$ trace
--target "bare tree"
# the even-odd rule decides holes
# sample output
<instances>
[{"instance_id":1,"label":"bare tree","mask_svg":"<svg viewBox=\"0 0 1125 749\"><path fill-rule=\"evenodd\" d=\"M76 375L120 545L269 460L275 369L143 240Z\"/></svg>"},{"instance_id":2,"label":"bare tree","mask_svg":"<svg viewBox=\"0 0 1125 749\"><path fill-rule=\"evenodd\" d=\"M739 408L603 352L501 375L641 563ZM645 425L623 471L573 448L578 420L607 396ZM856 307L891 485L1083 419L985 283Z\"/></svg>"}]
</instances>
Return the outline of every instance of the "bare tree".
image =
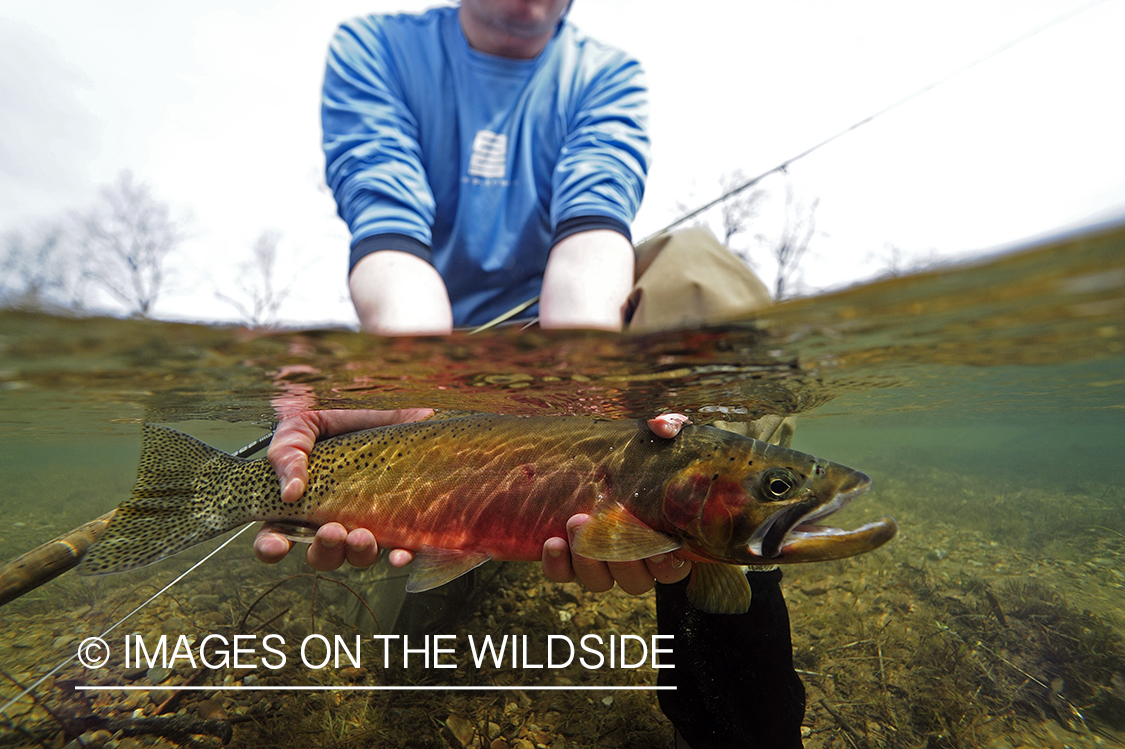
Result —
<instances>
[{"instance_id":1,"label":"bare tree","mask_svg":"<svg viewBox=\"0 0 1125 749\"><path fill-rule=\"evenodd\" d=\"M252 260L239 265L240 272L235 282L239 292L239 298L216 291L216 296L234 307L250 327L271 327L276 325L280 307L289 295L291 283L279 288L277 278L278 248L282 234L276 230L266 230L258 237L252 249Z\"/></svg>"},{"instance_id":2,"label":"bare tree","mask_svg":"<svg viewBox=\"0 0 1125 749\"><path fill-rule=\"evenodd\" d=\"M766 193L762 190L747 190L732 195L721 203L722 240L724 245L732 249L732 238L748 230L751 222L759 214L759 205ZM723 194L727 194L746 182L747 178L740 168L729 172L724 173L720 179L720 183ZM744 260L748 260L744 253L737 252Z\"/></svg>"},{"instance_id":3,"label":"bare tree","mask_svg":"<svg viewBox=\"0 0 1125 749\"><path fill-rule=\"evenodd\" d=\"M776 239L762 234L756 234L757 243L765 247L770 258L777 266L774 294L775 301L792 294L800 265L816 232L816 214L819 198L806 205L801 203L795 198L793 186L787 180L785 205L782 215L782 227ZM749 248L738 248L733 241L737 236L749 230L760 214L762 204L767 197L772 195L772 190L747 188L739 192L734 192L748 181L743 172L737 169L723 174L720 180L724 196L729 196L714 204L708 204L702 214L690 212L682 202L677 204L682 214L693 214L696 224L701 223L699 215L714 217L713 209L718 206L721 225L719 233L724 245L752 268L756 265L751 258Z\"/></svg>"},{"instance_id":4,"label":"bare tree","mask_svg":"<svg viewBox=\"0 0 1125 749\"><path fill-rule=\"evenodd\" d=\"M27 231L14 230L5 234L0 245L0 305L29 309L80 309L83 305L85 279L63 223L55 221L46 223Z\"/></svg>"},{"instance_id":5,"label":"bare tree","mask_svg":"<svg viewBox=\"0 0 1125 749\"><path fill-rule=\"evenodd\" d=\"M124 170L113 184L102 189L100 205L79 218L78 243L83 253L89 278L134 314L148 317L165 284L165 261L186 237L183 219L174 219L167 204L155 198L149 185L135 180L130 172Z\"/></svg>"},{"instance_id":6,"label":"bare tree","mask_svg":"<svg viewBox=\"0 0 1125 749\"><path fill-rule=\"evenodd\" d=\"M786 198L782 229L777 241L772 246L771 253L777 265L777 272L774 293L774 300L778 301L791 294L799 266L808 249L810 241L815 234L816 226L816 212L820 198L815 199L807 207L795 199L792 183L786 186Z\"/></svg>"},{"instance_id":7,"label":"bare tree","mask_svg":"<svg viewBox=\"0 0 1125 749\"><path fill-rule=\"evenodd\" d=\"M873 253L868 255L868 261L879 263L882 267L882 272L877 275L881 278L893 278L926 271L938 263L938 255L935 247L919 253L909 253L898 245L885 241L882 253L877 255Z\"/></svg>"},{"instance_id":8,"label":"bare tree","mask_svg":"<svg viewBox=\"0 0 1125 749\"><path fill-rule=\"evenodd\" d=\"M690 226L702 226L711 229L725 246L749 266L754 267L749 248L735 246L733 239L750 229L752 221L758 216L760 203L766 195L765 191L748 189L721 199L716 205L691 219ZM726 196L740 186L746 183L747 179L741 169L725 172L719 179L722 196ZM676 209L679 214L686 215L696 210L695 201L695 191L691 190L688 194L688 201L676 201ZM718 227L714 224L718 208Z\"/></svg>"},{"instance_id":9,"label":"bare tree","mask_svg":"<svg viewBox=\"0 0 1125 749\"><path fill-rule=\"evenodd\" d=\"M882 260L884 267L883 276L892 277L897 277L903 275L907 272L907 264L905 258L905 254L902 248L890 242L885 242Z\"/></svg>"}]
</instances>

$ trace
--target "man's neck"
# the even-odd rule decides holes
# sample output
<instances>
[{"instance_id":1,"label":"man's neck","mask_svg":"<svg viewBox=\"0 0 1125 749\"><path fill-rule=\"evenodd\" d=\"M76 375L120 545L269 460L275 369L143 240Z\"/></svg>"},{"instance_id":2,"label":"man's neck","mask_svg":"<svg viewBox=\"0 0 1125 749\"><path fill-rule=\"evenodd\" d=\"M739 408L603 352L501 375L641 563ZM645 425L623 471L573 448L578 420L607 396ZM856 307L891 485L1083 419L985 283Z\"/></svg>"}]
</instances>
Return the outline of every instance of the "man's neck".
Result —
<instances>
[{"instance_id":1,"label":"man's neck","mask_svg":"<svg viewBox=\"0 0 1125 749\"><path fill-rule=\"evenodd\" d=\"M548 33L531 36L516 35L482 22L476 18L462 6L459 11L459 19L462 31L473 49L487 54L514 59L532 59L543 51L554 35L554 28Z\"/></svg>"}]
</instances>

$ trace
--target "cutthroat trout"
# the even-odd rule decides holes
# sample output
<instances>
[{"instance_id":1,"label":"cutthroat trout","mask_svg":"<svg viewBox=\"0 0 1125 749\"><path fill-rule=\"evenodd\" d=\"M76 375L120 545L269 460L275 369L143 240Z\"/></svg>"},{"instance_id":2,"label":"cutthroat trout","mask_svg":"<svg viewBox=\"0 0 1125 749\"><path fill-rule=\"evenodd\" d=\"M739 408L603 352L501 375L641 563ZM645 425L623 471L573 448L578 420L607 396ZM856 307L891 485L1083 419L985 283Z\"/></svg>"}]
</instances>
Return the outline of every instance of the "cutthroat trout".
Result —
<instances>
[{"instance_id":1,"label":"cutthroat trout","mask_svg":"<svg viewBox=\"0 0 1125 749\"><path fill-rule=\"evenodd\" d=\"M174 430L146 424L138 477L131 497L120 506L102 538L88 552L79 570L89 575L118 572L150 564L253 520L279 521L314 528L329 522L371 529L381 547L417 550L407 588L414 593L441 585L490 560L538 561L547 538L566 535L566 521L577 512L591 515L571 539L573 552L602 561L631 561L673 551L695 563L687 594L696 607L713 613L743 613L750 604L750 589L738 566L833 560L869 551L892 539L897 527L890 517L849 532L814 524L869 488L870 479L861 472L805 454L710 427L688 426L670 440L654 435L643 420L593 420L585 418L476 415L467 417L383 427L319 441L310 454L308 489L296 503L282 503L277 476L267 461L239 459Z\"/></svg>"}]
</instances>

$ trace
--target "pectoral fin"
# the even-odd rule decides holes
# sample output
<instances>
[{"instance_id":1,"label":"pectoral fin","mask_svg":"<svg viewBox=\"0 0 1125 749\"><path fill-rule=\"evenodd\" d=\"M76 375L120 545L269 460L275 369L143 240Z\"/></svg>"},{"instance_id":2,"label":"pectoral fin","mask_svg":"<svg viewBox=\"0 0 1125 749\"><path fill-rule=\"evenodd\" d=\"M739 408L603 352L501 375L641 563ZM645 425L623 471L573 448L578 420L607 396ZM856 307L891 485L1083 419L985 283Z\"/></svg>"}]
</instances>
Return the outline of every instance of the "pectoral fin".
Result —
<instances>
[{"instance_id":1,"label":"pectoral fin","mask_svg":"<svg viewBox=\"0 0 1125 749\"><path fill-rule=\"evenodd\" d=\"M748 609L751 601L751 589L744 573L739 567L720 563L696 562L693 566L686 593L689 602L699 610L710 613L737 614L745 613Z\"/></svg>"},{"instance_id":2,"label":"pectoral fin","mask_svg":"<svg viewBox=\"0 0 1125 749\"><path fill-rule=\"evenodd\" d=\"M634 561L681 548L681 541L647 526L618 502L603 502L596 506L585 523L575 530L572 545L573 552L583 556L603 561Z\"/></svg>"},{"instance_id":3,"label":"pectoral fin","mask_svg":"<svg viewBox=\"0 0 1125 749\"><path fill-rule=\"evenodd\" d=\"M437 549L427 547L417 554L410 567L411 571L406 586L406 591L412 593L420 592L436 588L461 576L490 560L490 555L482 551L469 551Z\"/></svg>"}]
</instances>

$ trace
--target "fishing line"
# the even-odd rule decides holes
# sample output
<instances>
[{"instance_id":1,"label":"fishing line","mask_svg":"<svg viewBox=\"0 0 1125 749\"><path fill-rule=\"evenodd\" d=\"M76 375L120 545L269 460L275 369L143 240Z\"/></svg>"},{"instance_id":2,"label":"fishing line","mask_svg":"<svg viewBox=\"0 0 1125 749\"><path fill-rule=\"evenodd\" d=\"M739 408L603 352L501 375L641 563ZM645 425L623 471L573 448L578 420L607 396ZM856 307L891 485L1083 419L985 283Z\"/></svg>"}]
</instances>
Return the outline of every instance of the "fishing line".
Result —
<instances>
[{"instance_id":1,"label":"fishing line","mask_svg":"<svg viewBox=\"0 0 1125 749\"><path fill-rule=\"evenodd\" d=\"M178 576L149 598L103 632L97 637L101 638L110 633L165 592L232 542L253 525L253 523L247 523L219 546ZM0 712L6 713L10 707L33 690L49 677L79 657L76 652L49 671L15 697L11 699L0 708Z\"/></svg>"},{"instance_id":2,"label":"fishing line","mask_svg":"<svg viewBox=\"0 0 1125 749\"><path fill-rule=\"evenodd\" d=\"M245 458L258 452L270 443L275 433L273 430L261 436L252 442L231 454L235 457Z\"/></svg>"},{"instance_id":3,"label":"fishing line","mask_svg":"<svg viewBox=\"0 0 1125 749\"><path fill-rule=\"evenodd\" d=\"M168 590L193 571L202 565L251 527L254 523L247 523L229 538L142 603L103 632L98 637L103 638ZM7 713L8 709L25 696L31 692L48 678L79 657L77 652L61 662L17 695L0 707L0 713ZM272 431L255 440L232 454L236 457L245 458L261 450L273 437Z\"/></svg>"},{"instance_id":4,"label":"fishing line","mask_svg":"<svg viewBox=\"0 0 1125 749\"><path fill-rule=\"evenodd\" d=\"M1067 12L1050 21L1006 42L985 55L972 61L849 126L770 169L736 186L719 197L677 219L670 224L646 237L640 245L694 218L760 182L764 178L774 173L787 171L788 166L868 123L926 93L955 77L1075 16L1080 15L1107 0L1094 0L1085 5Z\"/></svg>"},{"instance_id":5,"label":"fishing line","mask_svg":"<svg viewBox=\"0 0 1125 749\"><path fill-rule=\"evenodd\" d=\"M168 590L193 571L202 565L232 542L253 525L253 523L248 523L241 528L220 545L182 573L120 620L114 624L98 637L102 637L115 629L158 597Z\"/></svg>"},{"instance_id":6,"label":"fishing line","mask_svg":"<svg viewBox=\"0 0 1125 749\"><path fill-rule=\"evenodd\" d=\"M539 295L536 296L526 301L519 304L510 310L483 324L469 331L470 335L479 333L497 326L529 308L534 304L539 301Z\"/></svg>"}]
</instances>

